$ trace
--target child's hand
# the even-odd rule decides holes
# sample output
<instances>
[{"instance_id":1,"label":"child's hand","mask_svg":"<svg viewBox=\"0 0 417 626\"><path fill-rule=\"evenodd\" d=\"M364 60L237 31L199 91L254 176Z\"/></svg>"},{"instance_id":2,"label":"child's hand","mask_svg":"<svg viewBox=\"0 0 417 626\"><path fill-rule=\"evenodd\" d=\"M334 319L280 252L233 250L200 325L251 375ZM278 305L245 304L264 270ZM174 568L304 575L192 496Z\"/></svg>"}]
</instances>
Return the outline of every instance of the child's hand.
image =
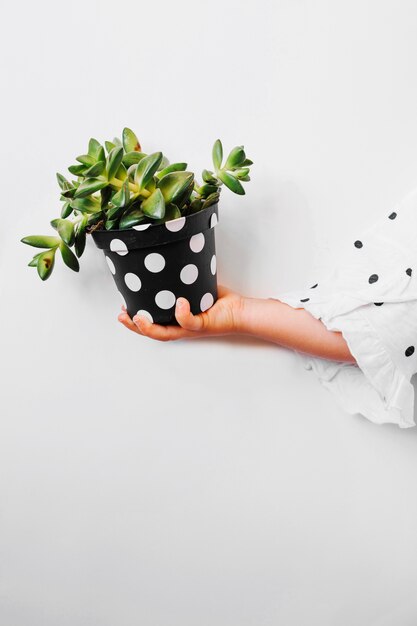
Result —
<instances>
[{"instance_id":1,"label":"child's hand","mask_svg":"<svg viewBox=\"0 0 417 626\"><path fill-rule=\"evenodd\" d=\"M210 335L221 335L238 332L240 315L243 305L244 298L240 295L223 286L218 285L218 299L212 307L206 311L195 316L190 311L189 301L181 297L176 300L175 316L180 326L165 326L152 323L146 318L135 316L131 320L124 307L122 312L117 319L127 328L141 335L161 341L166 341L187 338L193 338Z\"/></svg>"}]
</instances>

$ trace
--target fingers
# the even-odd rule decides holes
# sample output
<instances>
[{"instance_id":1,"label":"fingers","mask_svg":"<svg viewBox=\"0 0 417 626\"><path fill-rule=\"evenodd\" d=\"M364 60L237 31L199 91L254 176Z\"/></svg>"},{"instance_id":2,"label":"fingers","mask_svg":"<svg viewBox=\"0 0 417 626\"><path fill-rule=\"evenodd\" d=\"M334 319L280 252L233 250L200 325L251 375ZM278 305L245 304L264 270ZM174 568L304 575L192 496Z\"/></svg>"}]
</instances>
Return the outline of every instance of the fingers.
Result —
<instances>
[{"instance_id":1,"label":"fingers","mask_svg":"<svg viewBox=\"0 0 417 626\"><path fill-rule=\"evenodd\" d=\"M205 320L206 318L202 315L193 315L190 310L190 305L187 299L180 297L176 300L175 316L178 322L182 328L191 331L202 331L205 327Z\"/></svg>"},{"instance_id":2,"label":"fingers","mask_svg":"<svg viewBox=\"0 0 417 626\"><path fill-rule=\"evenodd\" d=\"M139 334L156 340L163 341L177 340L182 338L196 336L193 332L177 326L165 326L152 323L145 317L136 315L131 319L124 308L122 313L118 316L118 320L128 329Z\"/></svg>"}]
</instances>

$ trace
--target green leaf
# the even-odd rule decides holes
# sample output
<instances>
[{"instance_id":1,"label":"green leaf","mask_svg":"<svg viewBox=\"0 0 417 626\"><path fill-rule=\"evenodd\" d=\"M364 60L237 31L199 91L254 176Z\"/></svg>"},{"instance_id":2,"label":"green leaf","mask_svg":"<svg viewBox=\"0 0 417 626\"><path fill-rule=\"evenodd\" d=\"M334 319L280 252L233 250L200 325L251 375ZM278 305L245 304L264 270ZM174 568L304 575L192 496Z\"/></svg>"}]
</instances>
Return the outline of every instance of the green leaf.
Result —
<instances>
[{"instance_id":1,"label":"green leaf","mask_svg":"<svg viewBox=\"0 0 417 626\"><path fill-rule=\"evenodd\" d=\"M161 162L163 156L161 152L157 152L149 155L141 160L138 164L135 173L135 182L138 186L140 190L144 189L151 180L156 172Z\"/></svg>"},{"instance_id":2,"label":"green leaf","mask_svg":"<svg viewBox=\"0 0 417 626\"><path fill-rule=\"evenodd\" d=\"M220 139L217 139L214 144L213 147L212 152L212 156L214 167L216 171L220 169L223 157L223 148Z\"/></svg>"},{"instance_id":3,"label":"green leaf","mask_svg":"<svg viewBox=\"0 0 417 626\"><path fill-rule=\"evenodd\" d=\"M48 250L40 254L37 261L37 270L39 275L42 280L46 280L51 274L53 270L55 257L55 252L56 248Z\"/></svg>"},{"instance_id":4,"label":"green leaf","mask_svg":"<svg viewBox=\"0 0 417 626\"><path fill-rule=\"evenodd\" d=\"M202 173L202 177L205 183L212 183L216 184L218 182L212 171L207 170L205 168Z\"/></svg>"},{"instance_id":5,"label":"green leaf","mask_svg":"<svg viewBox=\"0 0 417 626\"><path fill-rule=\"evenodd\" d=\"M108 203L110 200L113 193L113 189L109 186L109 187L104 188L100 191L101 197L101 208L104 209L107 207Z\"/></svg>"},{"instance_id":6,"label":"green leaf","mask_svg":"<svg viewBox=\"0 0 417 626\"><path fill-rule=\"evenodd\" d=\"M73 198L77 189L76 187L71 187L71 188L63 190L61 194L61 196L67 199L68 198Z\"/></svg>"},{"instance_id":7,"label":"green leaf","mask_svg":"<svg viewBox=\"0 0 417 626\"><path fill-rule=\"evenodd\" d=\"M68 217L72 212L73 209L72 208L70 202L65 202L62 207L61 212L61 217L64 219Z\"/></svg>"},{"instance_id":8,"label":"green leaf","mask_svg":"<svg viewBox=\"0 0 417 626\"><path fill-rule=\"evenodd\" d=\"M250 171L249 168L242 168L234 171L234 175L239 179L243 180L248 175Z\"/></svg>"},{"instance_id":9,"label":"green leaf","mask_svg":"<svg viewBox=\"0 0 417 626\"><path fill-rule=\"evenodd\" d=\"M139 208L135 208L127 211L121 218L119 224L119 229L125 229L130 228L139 224L147 219L143 212Z\"/></svg>"},{"instance_id":10,"label":"green leaf","mask_svg":"<svg viewBox=\"0 0 417 626\"><path fill-rule=\"evenodd\" d=\"M93 178L85 181L78 187L74 195L76 198L80 198L88 196L95 192L105 188L109 183L101 178Z\"/></svg>"},{"instance_id":11,"label":"green leaf","mask_svg":"<svg viewBox=\"0 0 417 626\"><path fill-rule=\"evenodd\" d=\"M190 204L191 211L192 213L197 212L202 209L203 205L203 200L199 198L195 198Z\"/></svg>"},{"instance_id":12,"label":"green leaf","mask_svg":"<svg viewBox=\"0 0 417 626\"><path fill-rule=\"evenodd\" d=\"M158 170L156 171L160 171L168 167L170 164L169 159L168 161L167 157L163 156L161 162L158 167Z\"/></svg>"},{"instance_id":13,"label":"green leaf","mask_svg":"<svg viewBox=\"0 0 417 626\"><path fill-rule=\"evenodd\" d=\"M85 215L78 224L76 228L75 237L74 247L77 257L81 257L84 251L86 243L86 228L88 220Z\"/></svg>"},{"instance_id":14,"label":"green leaf","mask_svg":"<svg viewBox=\"0 0 417 626\"><path fill-rule=\"evenodd\" d=\"M86 213L93 213L101 210L100 201L98 197L92 196L82 198L78 198L71 201L71 207L76 210L83 214Z\"/></svg>"},{"instance_id":15,"label":"green leaf","mask_svg":"<svg viewBox=\"0 0 417 626\"><path fill-rule=\"evenodd\" d=\"M105 224L105 228L106 230L110 230L114 229L117 225L118 221L118 218L114 220L107 220Z\"/></svg>"},{"instance_id":16,"label":"green leaf","mask_svg":"<svg viewBox=\"0 0 417 626\"><path fill-rule=\"evenodd\" d=\"M218 174L219 179L227 186L230 190L239 195L244 195L245 191L243 187L239 181L232 175L225 171L221 170Z\"/></svg>"},{"instance_id":17,"label":"green leaf","mask_svg":"<svg viewBox=\"0 0 417 626\"><path fill-rule=\"evenodd\" d=\"M89 167L95 164L95 159L91 156L88 154L86 155L81 155L75 158L80 163Z\"/></svg>"},{"instance_id":18,"label":"green leaf","mask_svg":"<svg viewBox=\"0 0 417 626\"><path fill-rule=\"evenodd\" d=\"M37 264L38 260L42 253L37 253L33 258L28 264L29 267L37 267Z\"/></svg>"},{"instance_id":19,"label":"green leaf","mask_svg":"<svg viewBox=\"0 0 417 626\"><path fill-rule=\"evenodd\" d=\"M56 177L60 188L64 190L69 188L71 185L67 179L62 175L60 173L56 173Z\"/></svg>"},{"instance_id":20,"label":"green leaf","mask_svg":"<svg viewBox=\"0 0 417 626\"><path fill-rule=\"evenodd\" d=\"M123 146L126 153L133 151L141 152L141 148L138 140L134 132L126 126L123 130L122 135Z\"/></svg>"},{"instance_id":21,"label":"green leaf","mask_svg":"<svg viewBox=\"0 0 417 626\"><path fill-rule=\"evenodd\" d=\"M159 179L163 178L166 174L177 171L185 171L187 167L187 163L180 162L178 163L174 163L157 172L156 177Z\"/></svg>"},{"instance_id":22,"label":"green leaf","mask_svg":"<svg viewBox=\"0 0 417 626\"><path fill-rule=\"evenodd\" d=\"M217 191L218 187L219 186L207 183L198 188L198 194L203 197L208 197L211 193L215 193Z\"/></svg>"},{"instance_id":23,"label":"green leaf","mask_svg":"<svg viewBox=\"0 0 417 626\"><path fill-rule=\"evenodd\" d=\"M123 147L115 147L109 154L107 160L107 172L108 180L111 181L115 176L118 169L122 162L123 154Z\"/></svg>"},{"instance_id":24,"label":"green leaf","mask_svg":"<svg viewBox=\"0 0 417 626\"><path fill-rule=\"evenodd\" d=\"M147 199L142 202L141 207L142 212L147 216L156 219L162 219L165 214L165 204L164 197L160 189L158 187Z\"/></svg>"},{"instance_id":25,"label":"green leaf","mask_svg":"<svg viewBox=\"0 0 417 626\"><path fill-rule=\"evenodd\" d=\"M206 208L218 202L220 196L220 192L218 190L217 192L212 194L205 199L203 203L202 208Z\"/></svg>"},{"instance_id":26,"label":"green leaf","mask_svg":"<svg viewBox=\"0 0 417 626\"><path fill-rule=\"evenodd\" d=\"M56 229L60 236L63 241L70 246L73 245L74 239L74 224L72 221L58 218L51 221L51 226Z\"/></svg>"},{"instance_id":27,"label":"green leaf","mask_svg":"<svg viewBox=\"0 0 417 626\"><path fill-rule=\"evenodd\" d=\"M85 170L85 165L72 165L68 167L68 169L72 174L77 176L82 175Z\"/></svg>"},{"instance_id":28,"label":"green leaf","mask_svg":"<svg viewBox=\"0 0 417 626\"><path fill-rule=\"evenodd\" d=\"M245 161L246 157L243 146L238 146L233 148L230 153L227 159L223 169L228 170L232 170L240 166Z\"/></svg>"},{"instance_id":29,"label":"green leaf","mask_svg":"<svg viewBox=\"0 0 417 626\"><path fill-rule=\"evenodd\" d=\"M96 161L101 151L102 146L101 145L96 139L92 138L91 138L89 142L88 149L88 155L92 157Z\"/></svg>"},{"instance_id":30,"label":"green leaf","mask_svg":"<svg viewBox=\"0 0 417 626\"><path fill-rule=\"evenodd\" d=\"M116 146L116 144L112 142L108 141L105 141L105 146L108 153L110 153L112 149L114 149Z\"/></svg>"},{"instance_id":31,"label":"green leaf","mask_svg":"<svg viewBox=\"0 0 417 626\"><path fill-rule=\"evenodd\" d=\"M119 167L116 173L116 178L123 181L127 178L127 172L126 168L122 162Z\"/></svg>"},{"instance_id":32,"label":"green leaf","mask_svg":"<svg viewBox=\"0 0 417 626\"><path fill-rule=\"evenodd\" d=\"M131 165L139 163L142 159L146 157L147 156L144 152L131 151L124 155L122 161L126 168L129 168Z\"/></svg>"},{"instance_id":33,"label":"green leaf","mask_svg":"<svg viewBox=\"0 0 417 626\"><path fill-rule=\"evenodd\" d=\"M178 207L174 204L170 203L172 204L167 205L166 208L165 212L164 221L168 221L176 219L181 217L182 216L181 212Z\"/></svg>"},{"instance_id":34,"label":"green leaf","mask_svg":"<svg viewBox=\"0 0 417 626\"><path fill-rule=\"evenodd\" d=\"M59 246L62 258L65 264L69 267L74 271L79 272L79 263L75 255L69 247L62 241Z\"/></svg>"},{"instance_id":35,"label":"green leaf","mask_svg":"<svg viewBox=\"0 0 417 626\"><path fill-rule=\"evenodd\" d=\"M32 236L28 236L21 239L21 242L34 247L41 248L51 248L59 245L60 241L58 237L47 236L37 235Z\"/></svg>"},{"instance_id":36,"label":"green leaf","mask_svg":"<svg viewBox=\"0 0 417 626\"><path fill-rule=\"evenodd\" d=\"M249 159L245 159L241 164L242 167L245 167L253 165L253 161Z\"/></svg>"},{"instance_id":37,"label":"green leaf","mask_svg":"<svg viewBox=\"0 0 417 626\"><path fill-rule=\"evenodd\" d=\"M130 199L129 182L127 179L119 191L112 196L111 202L117 207L124 207L128 203Z\"/></svg>"},{"instance_id":38,"label":"green leaf","mask_svg":"<svg viewBox=\"0 0 417 626\"><path fill-rule=\"evenodd\" d=\"M84 172L83 176L86 178L90 178L100 176L105 170L106 165L105 161L99 161L93 165Z\"/></svg>"},{"instance_id":39,"label":"green leaf","mask_svg":"<svg viewBox=\"0 0 417 626\"><path fill-rule=\"evenodd\" d=\"M178 171L169 173L162 178L158 183L158 187L162 193L166 204L172 203L179 204L178 200L181 199L186 192L191 191L194 181L194 174L191 172Z\"/></svg>"}]
</instances>

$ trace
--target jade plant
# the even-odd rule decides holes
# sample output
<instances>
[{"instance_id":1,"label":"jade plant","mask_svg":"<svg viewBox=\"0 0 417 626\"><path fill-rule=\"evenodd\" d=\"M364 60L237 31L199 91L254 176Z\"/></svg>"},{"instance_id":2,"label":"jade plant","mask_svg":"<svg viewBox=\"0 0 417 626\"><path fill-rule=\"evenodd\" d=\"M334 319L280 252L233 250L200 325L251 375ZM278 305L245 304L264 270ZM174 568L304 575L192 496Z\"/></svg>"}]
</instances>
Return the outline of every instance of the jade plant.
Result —
<instances>
[{"instance_id":1,"label":"jade plant","mask_svg":"<svg viewBox=\"0 0 417 626\"><path fill-rule=\"evenodd\" d=\"M250 180L249 172L252 161L245 156L244 146L236 146L223 160L223 148L220 139L215 141L212 151L213 170L202 170L202 185L196 181L193 172L187 170L187 162L170 163L160 151L149 154L144 153L134 132L128 128L124 128L121 141L118 137L102 145L95 139L90 139L87 153L76 157L77 163L67 168L74 178L70 180L58 172L57 176L62 204L60 217L52 220L51 225L56 232L54 236L35 235L24 237L21 242L43 250L35 255L28 265L36 268L41 279L46 280L52 273L56 254L58 249L65 264L74 271L79 272L79 258L84 252L87 234L97 229L115 230L132 228L143 223L161 223L197 212L217 202L223 184L235 193L243 195L245 191L242 183Z\"/></svg>"}]
</instances>

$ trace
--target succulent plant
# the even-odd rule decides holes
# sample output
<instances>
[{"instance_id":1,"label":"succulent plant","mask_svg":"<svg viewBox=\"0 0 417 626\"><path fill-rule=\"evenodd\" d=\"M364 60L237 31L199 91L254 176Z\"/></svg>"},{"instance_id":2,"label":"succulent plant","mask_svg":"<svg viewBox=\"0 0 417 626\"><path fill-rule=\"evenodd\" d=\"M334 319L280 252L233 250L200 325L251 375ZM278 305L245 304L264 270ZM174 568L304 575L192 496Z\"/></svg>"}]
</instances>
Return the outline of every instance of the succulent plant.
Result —
<instances>
[{"instance_id":1,"label":"succulent plant","mask_svg":"<svg viewBox=\"0 0 417 626\"><path fill-rule=\"evenodd\" d=\"M52 274L56 253L58 249L65 264L74 271L79 271L78 259L84 252L87 234L97 229L128 229L142 223L161 223L197 212L218 201L222 184L237 194L245 194L242 183L250 180L249 173L252 161L246 158L243 146L233 147L223 164L223 148L220 139L215 141L212 152L213 170L202 170L202 185L196 182L193 172L187 170L187 162L170 163L162 152L144 153L134 132L128 128L124 128L121 141L118 137L102 145L95 139L90 139L87 153L76 157L77 164L69 166L68 171L77 178L70 180L58 173L57 179L61 192L62 209L60 217L52 220L51 225L56 231L55 236L32 235L20 239L24 243L43 250L34 256L28 265L36 268L41 279L45 280Z\"/></svg>"}]
</instances>

